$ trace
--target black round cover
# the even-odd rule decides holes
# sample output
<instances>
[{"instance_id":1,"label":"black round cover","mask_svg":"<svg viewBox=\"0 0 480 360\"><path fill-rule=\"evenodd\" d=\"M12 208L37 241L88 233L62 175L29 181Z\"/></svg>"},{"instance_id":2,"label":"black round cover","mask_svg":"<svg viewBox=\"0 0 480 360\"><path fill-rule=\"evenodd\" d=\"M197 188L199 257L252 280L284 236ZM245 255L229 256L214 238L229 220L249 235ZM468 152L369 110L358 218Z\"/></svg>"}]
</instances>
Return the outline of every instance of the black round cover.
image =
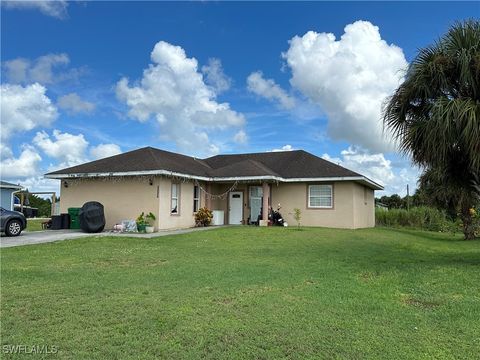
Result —
<instances>
[{"instance_id":1,"label":"black round cover","mask_svg":"<svg viewBox=\"0 0 480 360\"><path fill-rule=\"evenodd\" d=\"M79 216L80 228L84 231L90 233L102 232L105 226L104 206L100 203L95 201L91 201L84 204L79 212Z\"/></svg>"}]
</instances>

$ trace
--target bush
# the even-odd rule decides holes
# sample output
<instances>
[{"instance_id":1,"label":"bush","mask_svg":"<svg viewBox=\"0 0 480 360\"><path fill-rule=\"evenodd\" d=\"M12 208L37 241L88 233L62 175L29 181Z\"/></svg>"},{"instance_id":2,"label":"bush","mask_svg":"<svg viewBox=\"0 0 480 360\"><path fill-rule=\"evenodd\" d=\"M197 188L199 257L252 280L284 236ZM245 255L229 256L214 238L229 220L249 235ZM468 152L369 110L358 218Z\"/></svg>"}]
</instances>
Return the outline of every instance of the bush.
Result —
<instances>
[{"instance_id":1,"label":"bush","mask_svg":"<svg viewBox=\"0 0 480 360\"><path fill-rule=\"evenodd\" d=\"M301 210L299 208L295 208L293 209L294 213L293 216L295 221L297 222L297 227L300 227L301 215Z\"/></svg>"},{"instance_id":2,"label":"bush","mask_svg":"<svg viewBox=\"0 0 480 360\"><path fill-rule=\"evenodd\" d=\"M459 224L448 219L445 213L435 208L427 207L414 207L409 210L403 209L391 209L387 211L377 208L375 213L377 226L398 227L408 227L432 231L439 231L446 232L448 231L455 232L459 230Z\"/></svg>"},{"instance_id":3,"label":"bush","mask_svg":"<svg viewBox=\"0 0 480 360\"><path fill-rule=\"evenodd\" d=\"M196 226L206 226L210 225L213 218L213 214L212 211L205 207L199 209L195 215L195 220Z\"/></svg>"}]
</instances>

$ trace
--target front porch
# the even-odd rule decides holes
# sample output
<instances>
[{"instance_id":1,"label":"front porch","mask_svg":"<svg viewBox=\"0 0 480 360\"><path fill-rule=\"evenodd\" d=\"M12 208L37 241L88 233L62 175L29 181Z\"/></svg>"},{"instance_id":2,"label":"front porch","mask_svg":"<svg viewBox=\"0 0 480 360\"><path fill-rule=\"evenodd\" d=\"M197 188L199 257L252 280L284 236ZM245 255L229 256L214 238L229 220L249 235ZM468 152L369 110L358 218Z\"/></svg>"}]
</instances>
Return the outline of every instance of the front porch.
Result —
<instances>
[{"instance_id":1,"label":"front porch","mask_svg":"<svg viewBox=\"0 0 480 360\"><path fill-rule=\"evenodd\" d=\"M271 203L271 184L264 182L235 182L216 183L208 183L204 185L205 206L212 211L223 211L224 215L224 224L233 225L242 225L257 224L259 218L268 219L268 210Z\"/></svg>"}]
</instances>

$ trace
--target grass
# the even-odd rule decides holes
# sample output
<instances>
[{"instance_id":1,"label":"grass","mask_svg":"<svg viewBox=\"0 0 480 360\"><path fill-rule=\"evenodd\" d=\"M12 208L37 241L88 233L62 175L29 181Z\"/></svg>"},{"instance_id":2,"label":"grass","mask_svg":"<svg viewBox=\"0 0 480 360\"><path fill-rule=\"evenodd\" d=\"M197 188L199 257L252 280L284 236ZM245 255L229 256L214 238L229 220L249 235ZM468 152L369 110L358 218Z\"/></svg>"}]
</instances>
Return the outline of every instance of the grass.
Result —
<instances>
[{"instance_id":1,"label":"grass","mask_svg":"<svg viewBox=\"0 0 480 360\"><path fill-rule=\"evenodd\" d=\"M408 230L379 228L352 231L315 228L277 228L235 227L153 239L93 237L55 243L1 249L1 302L2 346L19 344L57 346L58 353L43 358L76 359L143 359L164 358L179 359L220 358L243 359L317 358L334 359L429 359L478 358L480 345L480 241L460 241L461 236Z\"/></svg>"},{"instance_id":2,"label":"grass","mask_svg":"<svg viewBox=\"0 0 480 360\"><path fill-rule=\"evenodd\" d=\"M48 220L43 218L41 219L27 219L27 226L26 230L29 231L42 231L42 222L44 222Z\"/></svg>"}]
</instances>

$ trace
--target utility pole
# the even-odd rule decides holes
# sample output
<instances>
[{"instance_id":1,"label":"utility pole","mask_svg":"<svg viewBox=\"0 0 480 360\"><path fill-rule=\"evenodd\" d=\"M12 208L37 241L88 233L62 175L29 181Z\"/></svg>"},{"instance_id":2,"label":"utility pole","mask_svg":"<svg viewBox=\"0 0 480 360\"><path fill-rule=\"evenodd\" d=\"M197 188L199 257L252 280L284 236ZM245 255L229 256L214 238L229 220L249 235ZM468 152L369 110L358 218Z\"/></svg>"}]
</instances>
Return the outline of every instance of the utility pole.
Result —
<instances>
[{"instance_id":1,"label":"utility pole","mask_svg":"<svg viewBox=\"0 0 480 360\"><path fill-rule=\"evenodd\" d=\"M409 195L409 186L407 183L407 211L409 211L409 204L410 200Z\"/></svg>"}]
</instances>

